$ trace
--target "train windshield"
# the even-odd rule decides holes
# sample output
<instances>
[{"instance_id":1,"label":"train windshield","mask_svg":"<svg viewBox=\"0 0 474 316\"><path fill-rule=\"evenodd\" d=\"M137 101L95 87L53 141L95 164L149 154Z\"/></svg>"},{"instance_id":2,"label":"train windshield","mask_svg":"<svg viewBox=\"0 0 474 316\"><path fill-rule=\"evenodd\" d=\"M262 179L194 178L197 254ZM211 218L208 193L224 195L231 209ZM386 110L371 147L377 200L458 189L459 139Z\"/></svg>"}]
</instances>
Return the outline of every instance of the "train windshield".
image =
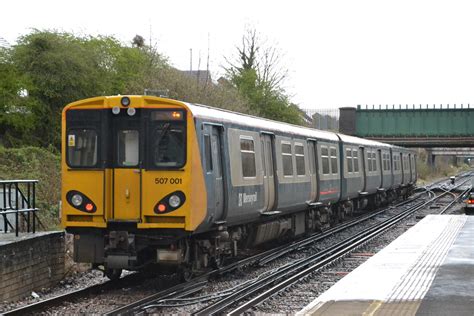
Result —
<instances>
[{"instance_id":1,"label":"train windshield","mask_svg":"<svg viewBox=\"0 0 474 316\"><path fill-rule=\"evenodd\" d=\"M184 119L184 113L180 111L157 111L152 114L152 119L154 127L151 139L151 161L154 167L164 168L169 167L175 168L184 166L186 158L186 131Z\"/></svg>"},{"instance_id":2,"label":"train windshield","mask_svg":"<svg viewBox=\"0 0 474 316\"><path fill-rule=\"evenodd\" d=\"M92 129L74 129L69 131L67 139L68 157L68 162L71 167L94 167L97 165L98 155L98 136L96 131Z\"/></svg>"}]
</instances>

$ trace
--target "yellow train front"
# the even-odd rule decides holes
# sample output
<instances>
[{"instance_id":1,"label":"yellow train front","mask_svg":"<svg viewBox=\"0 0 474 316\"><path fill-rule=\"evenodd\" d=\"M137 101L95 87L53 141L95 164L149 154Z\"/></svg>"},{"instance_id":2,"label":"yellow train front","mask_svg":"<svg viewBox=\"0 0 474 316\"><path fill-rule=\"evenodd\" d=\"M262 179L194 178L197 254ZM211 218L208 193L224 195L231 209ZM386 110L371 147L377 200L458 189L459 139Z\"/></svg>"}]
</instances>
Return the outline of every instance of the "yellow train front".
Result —
<instances>
[{"instance_id":1,"label":"yellow train front","mask_svg":"<svg viewBox=\"0 0 474 316\"><path fill-rule=\"evenodd\" d=\"M206 216L206 195L202 168L198 150L191 150L198 147L192 114L184 103L155 97L143 96L95 97L73 103L63 109L62 120L62 223L68 232L74 234L74 261L91 263L97 267L102 265L110 278L118 277L122 269L139 270L156 263L177 265L186 260L187 253L186 237L197 228Z\"/></svg>"}]
</instances>

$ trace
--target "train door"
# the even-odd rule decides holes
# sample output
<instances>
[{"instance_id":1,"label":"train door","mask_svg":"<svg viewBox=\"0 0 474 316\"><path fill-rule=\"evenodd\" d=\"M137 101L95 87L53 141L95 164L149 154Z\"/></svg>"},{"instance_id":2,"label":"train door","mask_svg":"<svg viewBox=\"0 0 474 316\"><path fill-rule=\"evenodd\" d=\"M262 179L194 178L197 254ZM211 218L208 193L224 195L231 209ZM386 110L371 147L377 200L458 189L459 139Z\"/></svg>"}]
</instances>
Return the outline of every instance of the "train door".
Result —
<instances>
[{"instance_id":1,"label":"train door","mask_svg":"<svg viewBox=\"0 0 474 316\"><path fill-rule=\"evenodd\" d=\"M413 154L409 154L408 156L410 169L410 183L414 182L414 167L413 158Z\"/></svg>"},{"instance_id":2,"label":"train door","mask_svg":"<svg viewBox=\"0 0 474 316\"><path fill-rule=\"evenodd\" d=\"M263 175L264 197L264 201L263 212L271 211L274 206L275 202L275 185L274 176L273 155L272 136L267 134L262 134L261 137L262 159L263 167Z\"/></svg>"},{"instance_id":3,"label":"train door","mask_svg":"<svg viewBox=\"0 0 474 316\"><path fill-rule=\"evenodd\" d=\"M379 188L383 188L384 186L384 181L388 181L387 180L386 176L385 178L383 173L384 171L382 157L382 152L379 148L377 151L377 162L379 166L379 169L378 169L380 177Z\"/></svg>"},{"instance_id":4,"label":"train door","mask_svg":"<svg viewBox=\"0 0 474 316\"><path fill-rule=\"evenodd\" d=\"M308 159L309 157L310 175L311 189L310 198L312 202L316 202L316 201L318 197L317 178L316 157L317 157L316 152L316 141L308 140L308 154L309 152Z\"/></svg>"},{"instance_id":5,"label":"train door","mask_svg":"<svg viewBox=\"0 0 474 316\"><path fill-rule=\"evenodd\" d=\"M221 127L219 126L205 124L204 127L204 135L203 133L204 140L205 168L207 192L208 210L214 221L218 221L223 219L224 209L224 191L223 170L221 142Z\"/></svg>"},{"instance_id":6,"label":"train door","mask_svg":"<svg viewBox=\"0 0 474 316\"><path fill-rule=\"evenodd\" d=\"M138 221L141 216L141 162L140 145L143 134L140 127L140 121L138 112L135 119L129 116L119 115L113 117L112 121L113 157L112 183L113 215L113 220L129 220Z\"/></svg>"},{"instance_id":7,"label":"train door","mask_svg":"<svg viewBox=\"0 0 474 316\"><path fill-rule=\"evenodd\" d=\"M361 174L360 172L362 179L362 191L365 192L367 187L367 169L366 156L366 152L364 147L360 147L359 149L361 165Z\"/></svg>"},{"instance_id":8,"label":"train door","mask_svg":"<svg viewBox=\"0 0 474 316\"><path fill-rule=\"evenodd\" d=\"M407 182L407 178L405 173L406 171L406 167L404 163L404 157L403 153L400 153L400 162L402 178L402 184L406 184Z\"/></svg>"}]
</instances>

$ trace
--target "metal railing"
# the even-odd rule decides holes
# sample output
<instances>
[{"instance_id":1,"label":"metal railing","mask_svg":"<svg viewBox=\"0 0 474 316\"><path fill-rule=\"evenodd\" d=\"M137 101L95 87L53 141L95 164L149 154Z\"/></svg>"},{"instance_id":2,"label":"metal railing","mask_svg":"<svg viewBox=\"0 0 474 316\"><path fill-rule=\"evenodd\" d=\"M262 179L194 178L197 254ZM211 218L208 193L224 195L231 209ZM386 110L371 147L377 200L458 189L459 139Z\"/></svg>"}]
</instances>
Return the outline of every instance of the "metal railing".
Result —
<instances>
[{"instance_id":1,"label":"metal railing","mask_svg":"<svg viewBox=\"0 0 474 316\"><path fill-rule=\"evenodd\" d=\"M3 220L3 225L0 225L0 231L6 233L14 231L16 236L18 236L20 229L26 227L26 232L31 232L35 233L38 220L36 212L39 210L36 207L36 185L39 180L2 180L0 183L0 220Z\"/></svg>"}]
</instances>

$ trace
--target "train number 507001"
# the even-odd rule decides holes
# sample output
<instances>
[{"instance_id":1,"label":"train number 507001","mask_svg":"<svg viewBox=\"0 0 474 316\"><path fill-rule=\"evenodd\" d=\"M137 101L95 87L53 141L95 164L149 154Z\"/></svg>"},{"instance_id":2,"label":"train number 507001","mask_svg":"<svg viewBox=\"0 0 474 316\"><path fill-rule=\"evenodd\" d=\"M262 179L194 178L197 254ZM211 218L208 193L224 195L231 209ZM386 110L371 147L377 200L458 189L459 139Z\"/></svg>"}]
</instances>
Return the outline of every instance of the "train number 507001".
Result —
<instances>
[{"instance_id":1,"label":"train number 507001","mask_svg":"<svg viewBox=\"0 0 474 316\"><path fill-rule=\"evenodd\" d=\"M155 178L155 184L182 184L182 178L167 178L161 177L163 178Z\"/></svg>"}]
</instances>

